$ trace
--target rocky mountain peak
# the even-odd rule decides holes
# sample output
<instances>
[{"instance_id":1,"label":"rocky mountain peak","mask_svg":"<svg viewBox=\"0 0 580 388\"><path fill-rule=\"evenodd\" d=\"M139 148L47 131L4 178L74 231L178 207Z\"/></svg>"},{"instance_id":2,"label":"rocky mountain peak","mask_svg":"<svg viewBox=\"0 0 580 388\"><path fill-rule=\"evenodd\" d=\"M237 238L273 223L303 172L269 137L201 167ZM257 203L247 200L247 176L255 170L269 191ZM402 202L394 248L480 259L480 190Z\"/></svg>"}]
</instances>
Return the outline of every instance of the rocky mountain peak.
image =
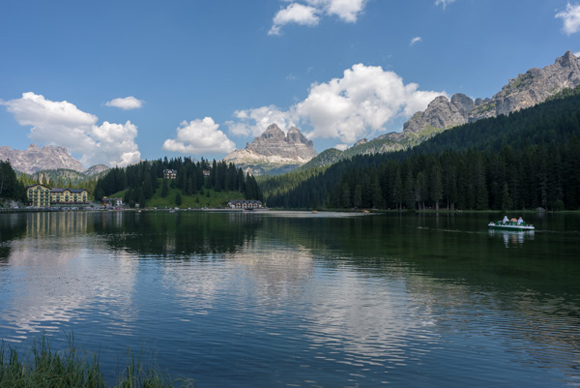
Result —
<instances>
[{"instance_id":1,"label":"rocky mountain peak","mask_svg":"<svg viewBox=\"0 0 580 388\"><path fill-rule=\"evenodd\" d=\"M318 154L314 149L312 141L308 140L297 128L293 127L289 129L286 135L276 124L272 124L259 136L254 139L251 144L247 144L245 149L234 151L225 157L224 161L231 162L256 174L265 172L264 166L276 168L287 166L297 167L307 162Z\"/></svg>"},{"instance_id":2,"label":"rocky mountain peak","mask_svg":"<svg viewBox=\"0 0 580 388\"><path fill-rule=\"evenodd\" d=\"M405 123L403 133L394 133L389 137L396 140L401 140L404 136L412 134L419 134L427 130L434 129L438 129L442 130L466 123L468 122L468 115L475 105L474 101L470 98L463 94L454 94L450 100L445 96L438 96L430 103L425 111L416 113L410 120Z\"/></svg>"},{"instance_id":3,"label":"rocky mountain peak","mask_svg":"<svg viewBox=\"0 0 580 388\"><path fill-rule=\"evenodd\" d=\"M69 169L84 173L84 169L80 162L75 159L69 154L67 149L63 147L53 146L44 146L42 149L35 144L32 144L24 151L12 149L8 146L4 146L0 147L0 160L9 160L13 168L19 171L31 174L41 170L60 169Z\"/></svg>"},{"instance_id":4,"label":"rocky mountain peak","mask_svg":"<svg viewBox=\"0 0 580 388\"><path fill-rule=\"evenodd\" d=\"M577 59L575 55L569 49L563 56L556 59L555 64L559 64L560 66L564 68L571 67L575 66L578 67Z\"/></svg>"},{"instance_id":5,"label":"rocky mountain peak","mask_svg":"<svg viewBox=\"0 0 580 388\"><path fill-rule=\"evenodd\" d=\"M267 127L266 131L262 133L262 135L254 140L255 141L259 139L263 140L272 139L277 140L284 139L285 135L283 131L276 125L278 124L271 124L271 125Z\"/></svg>"},{"instance_id":6,"label":"rocky mountain peak","mask_svg":"<svg viewBox=\"0 0 580 388\"><path fill-rule=\"evenodd\" d=\"M309 140L295 127L291 127L288 132L286 137L286 141L289 143L294 144L304 144L311 148L313 147L313 143Z\"/></svg>"},{"instance_id":7,"label":"rocky mountain peak","mask_svg":"<svg viewBox=\"0 0 580 388\"><path fill-rule=\"evenodd\" d=\"M437 97L429 104L425 111L418 112L406 122L402 133L392 133L387 136L394 140L398 140L427 136L435 130L443 130L470 122L513 112L533 106L544 101L549 97L567 88L573 88L580 85L580 60L571 51L567 51L563 56L556 59L554 63L541 69L533 68L511 80L495 95L491 98L477 98L475 102L464 94L454 94L450 101L444 96Z\"/></svg>"},{"instance_id":8,"label":"rocky mountain peak","mask_svg":"<svg viewBox=\"0 0 580 388\"><path fill-rule=\"evenodd\" d=\"M510 80L502 89L487 102L479 106L470 112L470 122L485 118L497 116L501 114L508 114L526 108L534 106L566 88L573 88L580 85L580 58L575 57L571 51L567 51L563 56L556 59L553 65L547 66L541 69L537 68L531 68L525 74L520 74L515 78Z\"/></svg>"}]
</instances>

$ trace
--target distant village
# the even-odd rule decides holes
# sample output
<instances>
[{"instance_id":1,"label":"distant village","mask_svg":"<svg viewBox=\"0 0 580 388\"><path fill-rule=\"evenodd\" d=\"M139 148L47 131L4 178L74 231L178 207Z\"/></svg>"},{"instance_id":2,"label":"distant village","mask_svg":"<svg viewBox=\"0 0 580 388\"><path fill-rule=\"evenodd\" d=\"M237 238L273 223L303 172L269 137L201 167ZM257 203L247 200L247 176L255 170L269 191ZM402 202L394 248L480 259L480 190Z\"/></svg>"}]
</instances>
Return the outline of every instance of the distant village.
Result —
<instances>
[{"instance_id":1,"label":"distant village","mask_svg":"<svg viewBox=\"0 0 580 388\"><path fill-rule=\"evenodd\" d=\"M70 210L81 210L89 207L94 208L95 204L91 204L89 192L85 189L59 188L51 188L46 185L38 183L25 187L28 201L28 207L37 209ZM260 200L230 200L227 205L227 209L244 210L249 210L260 209L264 206ZM112 197L104 197L100 202L97 207L103 209L109 209L120 210L126 207L122 198ZM171 169L162 170L164 179L172 180L177 178L177 170ZM210 176L210 171L204 169L203 176Z\"/></svg>"}]
</instances>

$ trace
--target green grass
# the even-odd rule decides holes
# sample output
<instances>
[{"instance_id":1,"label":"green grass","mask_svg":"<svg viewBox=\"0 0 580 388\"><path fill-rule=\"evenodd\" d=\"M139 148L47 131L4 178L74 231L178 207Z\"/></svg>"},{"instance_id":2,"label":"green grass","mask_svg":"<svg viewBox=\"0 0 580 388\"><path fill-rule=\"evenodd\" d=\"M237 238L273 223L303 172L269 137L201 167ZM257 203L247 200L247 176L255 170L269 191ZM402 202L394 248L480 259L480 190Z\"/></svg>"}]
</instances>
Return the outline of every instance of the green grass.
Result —
<instances>
[{"instance_id":1,"label":"green grass","mask_svg":"<svg viewBox=\"0 0 580 388\"><path fill-rule=\"evenodd\" d=\"M173 208L177 207L182 208L195 208L208 207L212 208L225 207L230 200L244 200L244 194L236 191L216 191L212 189L203 188L203 194L202 192L189 196L184 194L180 189L168 187L168 193L166 197L161 197L162 185L161 179L159 185L152 198L146 201L146 208ZM126 191L122 191L108 196L112 198L118 197L123 198ZM176 196L178 192L181 196L182 201L181 205L176 205Z\"/></svg>"},{"instance_id":2,"label":"green grass","mask_svg":"<svg viewBox=\"0 0 580 388\"><path fill-rule=\"evenodd\" d=\"M94 355L90 357L84 352L77 349L74 345L74 341L69 338L69 349L63 352L56 352L52 351L48 340L44 337L39 341L34 341L27 356L21 357L18 351L13 347L9 347L2 341L0 345L0 387L23 388L54 388L77 387L104 388L108 386L104 376L100 370L98 356ZM156 367L145 368L141 362L128 351L125 369L119 375L116 382L112 387L124 388L193 387L193 380L172 380Z\"/></svg>"}]
</instances>

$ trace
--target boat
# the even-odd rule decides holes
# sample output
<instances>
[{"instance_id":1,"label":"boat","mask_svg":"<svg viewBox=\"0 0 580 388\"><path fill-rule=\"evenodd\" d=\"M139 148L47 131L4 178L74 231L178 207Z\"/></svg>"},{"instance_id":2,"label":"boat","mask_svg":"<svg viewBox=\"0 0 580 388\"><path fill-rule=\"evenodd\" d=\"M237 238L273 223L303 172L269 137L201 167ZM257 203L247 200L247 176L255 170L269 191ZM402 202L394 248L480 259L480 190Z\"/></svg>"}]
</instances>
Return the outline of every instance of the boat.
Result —
<instances>
[{"instance_id":1,"label":"boat","mask_svg":"<svg viewBox=\"0 0 580 388\"><path fill-rule=\"evenodd\" d=\"M497 230L508 231L519 232L534 231L535 227L529 223L529 225L523 222L518 225L517 222L509 221L511 222L504 223L501 221L493 222L493 221L488 224L488 228L492 230Z\"/></svg>"}]
</instances>

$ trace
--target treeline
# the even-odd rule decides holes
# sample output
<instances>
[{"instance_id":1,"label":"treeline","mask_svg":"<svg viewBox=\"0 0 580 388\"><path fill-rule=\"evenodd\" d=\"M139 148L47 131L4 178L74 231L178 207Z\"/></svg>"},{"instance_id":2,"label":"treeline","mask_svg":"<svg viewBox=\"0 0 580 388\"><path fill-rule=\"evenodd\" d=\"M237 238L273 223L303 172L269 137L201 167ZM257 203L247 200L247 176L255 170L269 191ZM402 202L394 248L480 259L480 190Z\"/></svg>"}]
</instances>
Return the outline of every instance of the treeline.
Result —
<instances>
[{"instance_id":1,"label":"treeline","mask_svg":"<svg viewBox=\"0 0 580 388\"><path fill-rule=\"evenodd\" d=\"M19 179L25 187L26 186L37 184L42 184L48 187L53 188L86 189L90 193L94 193L98 178L77 178L83 175L72 170L58 169L54 170L45 171L31 175L24 173L19 173ZM65 176L69 172L79 176L74 179L68 178Z\"/></svg>"},{"instance_id":2,"label":"treeline","mask_svg":"<svg viewBox=\"0 0 580 388\"><path fill-rule=\"evenodd\" d=\"M177 188L185 195L194 195L204 190L225 191L236 191L244 194L245 199L255 199L262 200L262 195L254 177L246 174L240 169L236 169L231 163L202 160L197 162L187 157L183 158L166 159L153 161L145 161L123 168L116 167L109 170L96 184L94 195L96 200L100 201L104 196L108 196L125 190L124 202L128 204L139 203L142 207L154 195L157 189L161 186L161 196L167 195L168 187ZM176 178L170 180L164 179L164 169L177 170ZM208 176L204 176L204 171L209 172Z\"/></svg>"},{"instance_id":3,"label":"treeline","mask_svg":"<svg viewBox=\"0 0 580 388\"><path fill-rule=\"evenodd\" d=\"M335 208L372 208L413 209L433 208L486 210L531 209L539 207L559 210L580 208L580 140L573 138L566 146L558 147L553 144L527 147L517 153L508 145L498 153L487 153L483 151L446 151L441 154L431 155L416 154L402 161L389 161L376 168L349 169L327 197L326 205Z\"/></svg>"},{"instance_id":4,"label":"treeline","mask_svg":"<svg viewBox=\"0 0 580 388\"><path fill-rule=\"evenodd\" d=\"M359 156L335 164L320 174L308 177L288 190L265 183L267 205L291 208L319 207L338 208L367 207L399 209L445 208L476 209L532 209L538 207L553 209L580 209L580 96L575 94L569 97L555 100L509 115L480 121L446 131L410 150L386 154Z\"/></svg>"},{"instance_id":5,"label":"treeline","mask_svg":"<svg viewBox=\"0 0 580 388\"><path fill-rule=\"evenodd\" d=\"M9 199L19 201L26 201L26 192L23 183L19 181L15 172L9 162L5 161L0 161L0 198L5 199Z\"/></svg>"}]
</instances>

